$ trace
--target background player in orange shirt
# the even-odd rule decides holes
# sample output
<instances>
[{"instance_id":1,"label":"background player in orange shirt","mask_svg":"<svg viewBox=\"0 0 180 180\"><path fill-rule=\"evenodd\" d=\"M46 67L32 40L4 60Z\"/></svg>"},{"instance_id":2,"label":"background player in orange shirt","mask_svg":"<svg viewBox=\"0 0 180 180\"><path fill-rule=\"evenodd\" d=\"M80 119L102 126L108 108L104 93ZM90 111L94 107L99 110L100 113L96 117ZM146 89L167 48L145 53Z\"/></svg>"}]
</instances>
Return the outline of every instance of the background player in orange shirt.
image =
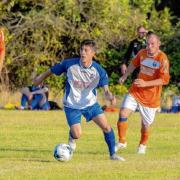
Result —
<instances>
[{"instance_id":1,"label":"background player in orange shirt","mask_svg":"<svg viewBox=\"0 0 180 180\"><path fill-rule=\"evenodd\" d=\"M129 74L133 72L136 67L140 67L140 71L137 78L133 83L129 90L129 92L126 96L122 104L119 115L119 119L117 123L119 141L116 145L116 151L121 148L126 148L127 144L126 139L126 133L128 125L127 119L132 112L138 108L139 112L141 116L142 123L141 132L141 137L137 151L140 154L145 154L146 150L146 146L149 135L149 130L150 126L154 120L155 114L160 105L160 97L163 85L168 84L170 76L169 75L169 62L166 55L160 49L160 41L159 37L155 34L150 34L147 38L147 44L146 48L139 51L135 58L133 58L128 68L126 73L119 79L119 83L123 83L127 78Z\"/></svg>"},{"instance_id":2,"label":"background player in orange shirt","mask_svg":"<svg viewBox=\"0 0 180 180\"><path fill-rule=\"evenodd\" d=\"M5 56L5 45L4 34L3 29L4 28L0 27L0 73L2 69Z\"/></svg>"}]
</instances>

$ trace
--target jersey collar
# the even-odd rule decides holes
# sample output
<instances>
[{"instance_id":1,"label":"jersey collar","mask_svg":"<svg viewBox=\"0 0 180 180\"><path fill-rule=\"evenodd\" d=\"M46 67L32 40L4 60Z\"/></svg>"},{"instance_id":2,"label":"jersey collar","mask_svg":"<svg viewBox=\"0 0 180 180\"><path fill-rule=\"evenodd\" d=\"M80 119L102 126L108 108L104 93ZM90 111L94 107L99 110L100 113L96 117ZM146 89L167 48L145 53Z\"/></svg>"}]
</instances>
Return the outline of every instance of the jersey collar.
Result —
<instances>
[{"instance_id":1,"label":"jersey collar","mask_svg":"<svg viewBox=\"0 0 180 180\"><path fill-rule=\"evenodd\" d=\"M81 68L87 69L92 67L93 61L91 63L88 67L84 67L81 62L81 59L79 59L79 63Z\"/></svg>"}]
</instances>

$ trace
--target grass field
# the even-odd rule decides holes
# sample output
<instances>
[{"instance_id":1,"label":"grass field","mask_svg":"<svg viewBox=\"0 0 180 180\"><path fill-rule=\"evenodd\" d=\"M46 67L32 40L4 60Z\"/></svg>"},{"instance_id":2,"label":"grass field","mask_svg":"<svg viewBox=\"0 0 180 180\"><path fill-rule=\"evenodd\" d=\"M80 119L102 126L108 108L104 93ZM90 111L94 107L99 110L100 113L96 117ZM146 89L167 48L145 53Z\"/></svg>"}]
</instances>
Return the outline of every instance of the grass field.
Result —
<instances>
[{"instance_id":1,"label":"grass field","mask_svg":"<svg viewBox=\"0 0 180 180\"><path fill-rule=\"evenodd\" d=\"M152 127L152 133L148 145L147 154L143 155L136 154L136 148L139 140L140 124L138 113L133 114L129 119L129 126L127 138L128 142L128 148L119 153L127 160L124 162L110 161L106 145L104 142L101 130L93 123L85 123L84 118L82 121L82 126L83 134L77 143L77 149L71 161L64 163L56 161L53 157L53 149L56 144L60 143L67 143L68 134L68 128L66 124L64 113L61 111L39 112L4 110L0 110L0 180L40 180L64 180L77 179L82 180L87 179L112 180L116 179L121 180L169 180L180 179L180 114L157 114L156 120ZM107 116L117 135L116 127L117 113L106 113Z\"/></svg>"}]
</instances>

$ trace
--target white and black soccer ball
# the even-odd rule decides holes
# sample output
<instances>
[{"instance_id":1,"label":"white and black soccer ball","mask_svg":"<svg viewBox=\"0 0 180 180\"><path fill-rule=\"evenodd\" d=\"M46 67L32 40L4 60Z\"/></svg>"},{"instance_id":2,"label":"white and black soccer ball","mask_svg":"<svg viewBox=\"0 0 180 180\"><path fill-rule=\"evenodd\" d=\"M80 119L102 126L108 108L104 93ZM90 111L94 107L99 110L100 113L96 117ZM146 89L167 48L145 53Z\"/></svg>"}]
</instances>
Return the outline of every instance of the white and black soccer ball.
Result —
<instances>
[{"instance_id":1,"label":"white and black soccer ball","mask_svg":"<svg viewBox=\"0 0 180 180\"><path fill-rule=\"evenodd\" d=\"M59 161L68 161L72 158L73 152L71 148L68 144L59 144L55 146L54 151L54 158Z\"/></svg>"}]
</instances>

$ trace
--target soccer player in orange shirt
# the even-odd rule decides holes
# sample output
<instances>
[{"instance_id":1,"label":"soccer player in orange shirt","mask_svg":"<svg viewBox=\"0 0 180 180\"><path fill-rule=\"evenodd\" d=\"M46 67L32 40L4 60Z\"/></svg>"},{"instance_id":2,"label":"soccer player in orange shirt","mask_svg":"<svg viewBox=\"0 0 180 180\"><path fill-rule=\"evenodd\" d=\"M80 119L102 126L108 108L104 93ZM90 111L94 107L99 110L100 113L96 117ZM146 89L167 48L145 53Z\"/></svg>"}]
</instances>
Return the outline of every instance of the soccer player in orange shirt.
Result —
<instances>
[{"instance_id":1,"label":"soccer player in orange shirt","mask_svg":"<svg viewBox=\"0 0 180 180\"><path fill-rule=\"evenodd\" d=\"M160 50L160 41L159 37L155 34L150 34L147 38L147 44L146 48L139 51L135 58L133 58L128 68L126 73L119 79L119 83L123 83L127 78L129 74L133 72L136 67L140 67L140 71L137 78L133 83L129 90L129 92L126 96L122 104L119 115L119 119L117 123L119 141L116 145L116 151L119 149L126 148L127 144L126 139L126 133L128 125L127 119L132 112L138 108L141 118L142 123L141 130L141 137L137 151L137 153L141 154L145 154L146 150L146 145L148 140L149 134L150 125L153 123L157 109L160 107L160 97L162 89L162 86L168 84L170 78L169 73L169 62L167 57L165 53Z\"/></svg>"},{"instance_id":2,"label":"soccer player in orange shirt","mask_svg":"<svg viewBox=\"0 0 180 180\"><path fill-rule=\"evenodd\" d=\"M3 28L0 27L0 73L2 69L5 56L5 46L4 35Z\"/></svg>"}]
</instances>

